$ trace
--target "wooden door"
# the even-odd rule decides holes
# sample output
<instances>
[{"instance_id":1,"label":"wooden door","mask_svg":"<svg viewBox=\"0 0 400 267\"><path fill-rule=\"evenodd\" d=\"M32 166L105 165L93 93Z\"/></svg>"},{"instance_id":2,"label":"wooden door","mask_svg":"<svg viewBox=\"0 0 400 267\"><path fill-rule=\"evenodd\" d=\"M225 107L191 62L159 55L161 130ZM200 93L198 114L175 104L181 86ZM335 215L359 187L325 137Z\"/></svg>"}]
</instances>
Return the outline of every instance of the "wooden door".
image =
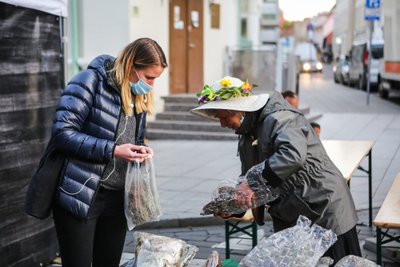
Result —
<instances>
[{"instance_id":1,"label":"wooden door","mask_svg":"<svg viewBox=\"0 0 400 267\"><path fill-rule=\"evenodd\" d=\"M170 52L169 66L170 80L170 94L187 93L194 93L200 91L203 85L203 0L171 0L169 9L170 21L169 30L170 28Z\"/></svg>"},{"instance_id":2,"label":"wooden door","mask_svg":"<svg viewBox=\"0 0 400 267\"><path fill-rule=\"evenodd\" d=\"M188 32L188 92L191 93L200 91L203 85L203 0L189 0L189 11L188 15L189 19Z\"/></svg>"}]
</instances>

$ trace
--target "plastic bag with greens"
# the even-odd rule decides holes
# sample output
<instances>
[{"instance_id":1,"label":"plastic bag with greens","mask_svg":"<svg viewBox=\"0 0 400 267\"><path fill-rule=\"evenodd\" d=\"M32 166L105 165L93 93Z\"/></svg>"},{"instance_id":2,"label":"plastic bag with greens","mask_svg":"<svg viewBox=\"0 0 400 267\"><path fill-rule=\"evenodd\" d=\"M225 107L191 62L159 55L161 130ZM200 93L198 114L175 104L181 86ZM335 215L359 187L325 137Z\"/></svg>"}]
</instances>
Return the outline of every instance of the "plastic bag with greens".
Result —
<instances>
[{"instance_id":1,"label":"plastic bag with greens","mask_svg":"<svg viewBox=\"0 0 400 267\"><path fill-rule=\"evenodd\" d=\"M239 214L245 212L249 209L259 207L276 199L278 195L271 186L267 185L265 178L261 175L264 168L264 164L263 162L250 168L245 175L238 178L225 181L218 186L213 192L211 201L204 206L201 215L206 215L210 214L223 213ZM245 207L239 205L237 200L238 198L238 192L236 189L241 183L247 183L251 189L252 197L251 195L252 205L249 207Z\"/></svg>"},{"instance_id":2,"label":"plastic bag with greens","mask_svg":"<svg viewBox=\"0 0 400 267\"><path fill-rule=\"evenodd\" d=\"M125 214L127 221L128 229L131 230L137 225L143 224L147 222L158 221L161 215L161 211L158 193L155 180L155 171L152 157L150 157L145 159L145 161L141 163L134 161L129 163L128 166L125 183L125 199L124 203L125 209Z\"/></svg>"}]
</instances>

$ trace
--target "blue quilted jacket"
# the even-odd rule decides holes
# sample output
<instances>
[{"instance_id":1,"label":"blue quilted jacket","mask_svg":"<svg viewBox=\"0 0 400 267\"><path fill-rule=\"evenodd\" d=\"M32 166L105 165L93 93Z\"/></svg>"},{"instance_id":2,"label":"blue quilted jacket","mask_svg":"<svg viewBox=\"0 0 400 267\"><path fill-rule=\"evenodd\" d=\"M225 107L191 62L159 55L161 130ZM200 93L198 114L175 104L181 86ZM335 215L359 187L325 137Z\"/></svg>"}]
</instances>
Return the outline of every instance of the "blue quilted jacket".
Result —
<instances>
[{"instance_id":1,"label":"blue quilted jacket","mask_svg":"<svg viewBox=\"0 0 400 267\"><path fill-rule=\"evenodd\" d=\"M121 110L121 101L119 91L108 72L113 67L114 57L103 55L94 59L89 65L87 69L80 72L70 81L64 90L57 107L52 130L52 135L56 149L67 155L56 196L56 203L77 218L84 219L88 217L89 211L99 186L99 181L102 177L107 164L112 158ZM143 145L146 113L135 114L137 124L135 139L137 144Z\"/></svg>"}]
</instances>

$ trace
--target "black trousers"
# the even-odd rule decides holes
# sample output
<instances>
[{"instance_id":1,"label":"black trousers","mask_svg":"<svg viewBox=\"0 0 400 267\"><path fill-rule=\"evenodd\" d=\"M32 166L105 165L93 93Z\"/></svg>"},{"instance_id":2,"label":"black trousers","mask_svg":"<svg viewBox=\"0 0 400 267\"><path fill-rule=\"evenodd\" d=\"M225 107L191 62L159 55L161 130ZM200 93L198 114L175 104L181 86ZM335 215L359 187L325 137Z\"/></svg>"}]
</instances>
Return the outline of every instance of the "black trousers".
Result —
<instances>
[{"instance_id":1,"label":"black trousers","mask_svg":"<svg viewBox=\"0 0 400 267\"><path fill-rule=\"evenodd\" d=\"M79 220L75 218L66 211L56 205L53 209L53 216L60 248L62 263L62 267L118 267L122 253L127 229L126 219L124 213L124 190L108 190L100 187L95 199L88 220Z\"/></svg>"},{"instance_id":2,"label":"black trousers","mask_svg":"<svg viewBox=\"0 0 400 267\"><path fill-rule=\"evenodd\" d=\"M327 250L323 256L327 256L331 257L334 261L333 265L330 266L334 266L339 260L348 255L353 255L357 256L362 257L361 249L360 248L359 241L357 233L356 226L355 226L347 232L341 235L337 236L337 241Z\"/></svg>"}]
</instances>

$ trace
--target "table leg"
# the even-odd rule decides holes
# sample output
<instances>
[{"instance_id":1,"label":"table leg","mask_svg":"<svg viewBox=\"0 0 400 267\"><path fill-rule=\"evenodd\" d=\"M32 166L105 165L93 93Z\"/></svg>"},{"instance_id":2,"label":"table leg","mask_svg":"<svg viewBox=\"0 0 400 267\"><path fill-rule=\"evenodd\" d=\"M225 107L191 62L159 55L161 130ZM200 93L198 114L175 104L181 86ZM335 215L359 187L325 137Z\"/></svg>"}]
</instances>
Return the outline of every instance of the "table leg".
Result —
<instances>
[{"instance_id":1,"label":"table leg","mask_svg":"<svg viewBox=\"0 0 400 267\"><path fill-rule=\"evenodd\" d=\"M257 228L258 228L256 223L255 220L252 224L252 247L254 248L257 244L258 239L257 234Z\"/></svg>"},{"instance_id":2,"label":"table leg","mask_svg":"<svg viewBox=\"0 0 400 267\"><path fill-rule=\"evenodd\" d=\"M381 265L381 230L378 226L376 229L376 254L377 258L376 261L378 265Z\"/></svg>"},{"instance_id":3,"label":"table leg","mask_svg":"<svg viewBox=\"0 0 400 267\"><path fill-rule=\"evenodd\" d=\"M368 171L369 189L369 227L372 227L372 147L368 154L368 164L369 166Z\"/></svg>"},{"instance_id":4,"label":"table leg","mask_svg":"<svg viewBox=\"0 0 400 267\"><path fill-rule=\"evenodd\" d=\"M226 247L225 258L228 259L230 258L230 243L229 245L230 239L230 226L228 221L225 221L225 243Z\"/></svg>"}]
</instances>

